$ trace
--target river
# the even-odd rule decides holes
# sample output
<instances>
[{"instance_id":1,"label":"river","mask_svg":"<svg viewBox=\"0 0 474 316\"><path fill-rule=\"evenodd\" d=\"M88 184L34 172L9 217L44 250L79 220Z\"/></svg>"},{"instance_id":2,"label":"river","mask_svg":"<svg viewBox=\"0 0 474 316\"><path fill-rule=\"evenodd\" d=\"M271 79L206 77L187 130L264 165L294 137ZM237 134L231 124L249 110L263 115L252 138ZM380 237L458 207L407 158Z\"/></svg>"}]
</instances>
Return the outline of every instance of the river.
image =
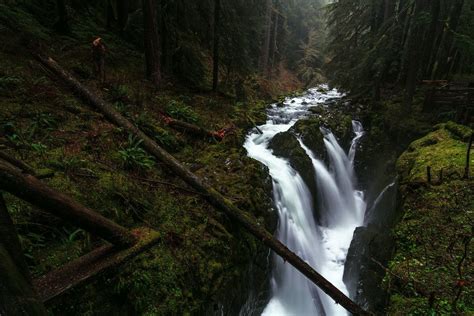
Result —
<instances>
[{"instance_id":1,"label":"river","mask_svg":"<svg viewBox=\"0 0 474 316\"><path fill-rule=\"evenodd\" d=\"M309 107L328 106L327 100L340 98L344 96L336 90L330 90L325 84L308 91L300 97L287 98L282 106L275 104L268 110L268 119L265 125L258 126L262 133L255 129L248 136L244 145L250 157L257 160L267 166L273 182L273 197L279 220L276 235L279 240L307 262L338 288L347 295L348 291L343 281L344 264L355 228L363 225L366 206L363 192L357 189L357 180L354 170L354 158L356 154L358 142L364 134L362 124L353 120L353 139L350 147L345 150L341 147L335 135L329 129L322 129L329 163L318 160L316 155L299 139L300 144L310 158L315 169L318 205L313 205L313 199L307 185L301 176L290 164L288 160L275 156L269 147L269 142L276 134L287 131L299 120L310 115ZM347 315L345 310L315 286L289 264L284 262L280 257L273 255L271 285L271 297L261 314L267 316L292 315ZM317 207L321 215L319 221L315 220L314 212Z\"/></svg>"}]
</instances>

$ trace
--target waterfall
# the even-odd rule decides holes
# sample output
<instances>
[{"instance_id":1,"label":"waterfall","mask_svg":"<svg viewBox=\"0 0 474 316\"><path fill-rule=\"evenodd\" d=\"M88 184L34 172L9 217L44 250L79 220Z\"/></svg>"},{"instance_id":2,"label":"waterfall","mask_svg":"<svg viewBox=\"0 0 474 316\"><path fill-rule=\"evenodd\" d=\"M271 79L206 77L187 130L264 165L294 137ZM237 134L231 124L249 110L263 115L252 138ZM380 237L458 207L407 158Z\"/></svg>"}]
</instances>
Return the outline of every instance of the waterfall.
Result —
<instances>
[{"instance_id":1,"label":"waterfall","mask_svg":"<svg viewBox=\"0 0 474 316\"><path fill-rule=\"evenodd\" d=\"M311 89L302 97L286 100L284 107L273 106L268 112L268 122L260 127L262 134L256 132L249 135L244 145L249 155L267 166L273 182L274 203L280 217L276 233L277 238L347 295L347 290L342 280L345 260L355 227L362 226L366 205L363 192L356 190L356 182L353 165L357 144L364 132L360 122L353 121L353 130L355 135L348 153L343 150L330 130L322 129L325 147L329 158L328 167L299 139L300 144L312 161L316 176L315 180L318 190L318 206L312 205L312 196L301 176L295 171L287 160L273 155L272 151L268 148L269 141L277 134L288 130L300 119L308 115L308 106L323 106L328 99L342 97L336 90L327 90L327 86L322 86L324 92L320 89ZM289 264L284 262L281 258L275 255L271 283L272 296L262 315L346 315L345 310L315 286ZM313 214L315 206L321 211L321 221L317 223Z\"/></svg>"}]
</instances>

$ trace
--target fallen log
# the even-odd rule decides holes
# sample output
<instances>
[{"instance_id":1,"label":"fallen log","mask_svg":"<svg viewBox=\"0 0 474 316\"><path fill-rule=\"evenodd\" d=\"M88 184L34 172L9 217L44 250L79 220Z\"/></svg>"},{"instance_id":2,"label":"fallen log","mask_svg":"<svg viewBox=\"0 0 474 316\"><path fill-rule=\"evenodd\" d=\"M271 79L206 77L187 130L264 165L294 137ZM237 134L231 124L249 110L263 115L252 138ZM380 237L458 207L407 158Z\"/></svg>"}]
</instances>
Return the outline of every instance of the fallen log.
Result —
<instances>
[{"instance_id":1,"label":"fallen log","mask_svg":"<svg viewBox=\"0 0 474 316\"><path fill-rule=\"evenodd\" d=\"M20 169L24 172L33 175L37 174L36 173L34 169L25 163L23 161L19 160L3 151L0 150L0 159L1 159Z\"/></svg>"},{"instance_id":2,"label":"fallen log","mask_svg":"<svg viewBox=\"0 0 474 316\"><path fill-rule=\"evenodd\" d=\"M139 241L132 247L124 249L111 245L107 245L96 249L89 253L65 265L34 280L33 283L41 300L46 303L65 292L71 288L83 284L87 281L90 281L133 258L154 246L160 239L160 234L153 230L146 228L141 228L133 231L132 233L140 237Z\"/></svg>"},{"instance_id":3,"label":"fallen log","mask_svg":"<svg viewBox=\"0 0 474 316\"><path fill-rule=\"evenodd\" d=\"M171 127L179 131L189 132L195 135L207 137L214 138L218 140L222 140L224 136L223 134L216 131L211 131L190 123L185 122L172 118L168 116L161 112L160 114L164 122Z\"/></svg>"},{"instance_id":4,"label":"fallen log","mask_svg":"<svg viewBox=\"0 0 474 316\"><path fill-rule=\"evenodd\" d=\"M0 315L39 315L37 316L47 315L45 308L34 289L31 280L27 265L25 261L16 230L10 217L1 194L0 195L0 291Z\"/></svg>"},{"instance_id":5,"label":"fallen log","mask_svg":"<svg viewBox=\"0 0 474 316\"><path fill-rule=\"evenodd\" d=\"M285 246L263 227L261 227L251 215L242 211L213 188L191 172L176 159L161 147L133 124L114 109L112 105L107 103L101 98L94 94L51 58L47 58L36 54L35 56L39 62L60 78L64 82L76 93L95 109L102 113L108 120L134 135L143 141L142 145L148 152L164 163L176 174L193 188L204 196L210 204L224 212L230 217L237 221L249 232L289 263L293 266L339 304L355 315L371 315L354 302L325 278L317 272L308 264Z\"/></svg>"},{"instance_id":6,"label":"fallen log","mask_svg":"<svg viewBox=\"0 0 474 316\"><path fill-rule=\"evenodd\" d=\"M68 196L57 191L49 187L33 176L27 174L23 174L12 168L11 168L0 162L0 189L8 192L55 215L64 219L75 225L95 234L117 246L122 247L127 247L133 245L136 239L128 230L110 220L78 203Z\"/></svg>"}]
</instances>

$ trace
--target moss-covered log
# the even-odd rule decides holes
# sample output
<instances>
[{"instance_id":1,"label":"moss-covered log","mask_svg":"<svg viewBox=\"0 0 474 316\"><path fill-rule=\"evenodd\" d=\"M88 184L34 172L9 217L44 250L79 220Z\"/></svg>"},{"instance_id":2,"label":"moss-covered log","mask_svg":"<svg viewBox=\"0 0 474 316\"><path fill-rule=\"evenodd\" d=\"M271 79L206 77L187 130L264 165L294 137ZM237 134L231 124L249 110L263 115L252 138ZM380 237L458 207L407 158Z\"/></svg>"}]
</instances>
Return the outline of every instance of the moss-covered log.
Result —
<instances>
[{"instance_id":1,"label":"moss-covered log","mask_svg":"<svg viewBox=\"0 0 474 316\"><path fill-rule=\"evenodd\" d=\"M211 131L196 125L174 119L163 114L162 113L162 117L166 124L175 129L181 131L188 132L198 136L210 137L218 140L222 140L224 136L224 133L220 133L217 131Z\"/></svg>"},{"instance_id":2,"label":"moss-covered log","mask_svg":"<svg viewBox=\"0 0 474 316\"><path fill-rule=\"evenodd\" d=\"M126 247L134 244L136 239L128 230L75 201L70 197L55 190L49 187L33 176L23 174L0 163L0 189L4 190L47 211L68 221L118 246L122 246Z\"/></svg>"},{"instance_id":3,"label":"moss-covered log","mask_svg":"<svg viewBox=\"0 0 474 316\"><path fill-rule=\"evenodd\" d=\"M123 116L101 98L94 94L83 85L51 58L46 58L42 56L36 55L36 57L43 65L71 87L75 92L87 102L96 110L100 111L108 120L144 141L143 145L146 150L163 162L176 174L180 177L192 187L203 195L211 205L224 212L229 216L238 222L247 230L285 260L292 265L339 304L355 315L366 315L370 314L355 303L303 260L279 241L269 232L263 227L261 227L253 217L237 208L235 205L206 183L187 169L177 160Z\"/></svg>"},{"instance_id":4,"label":"moss-covered log","mask_svg":"<svg viewBox=\"0 0 474 316\"><path fill-rule=\"evenodd\" d=\"M147 250L156 244L160 239L160 234L153 230L146 228L135 229L133 233L141 237L139 241L132 247L125 249L121 249L113 245L109 245L98 248L87 254L49 273L34 280L33 282L42 301L47 302L58 296L71 288L92 280L105 273L121 265Z\"/></svg>"}]
</instances>

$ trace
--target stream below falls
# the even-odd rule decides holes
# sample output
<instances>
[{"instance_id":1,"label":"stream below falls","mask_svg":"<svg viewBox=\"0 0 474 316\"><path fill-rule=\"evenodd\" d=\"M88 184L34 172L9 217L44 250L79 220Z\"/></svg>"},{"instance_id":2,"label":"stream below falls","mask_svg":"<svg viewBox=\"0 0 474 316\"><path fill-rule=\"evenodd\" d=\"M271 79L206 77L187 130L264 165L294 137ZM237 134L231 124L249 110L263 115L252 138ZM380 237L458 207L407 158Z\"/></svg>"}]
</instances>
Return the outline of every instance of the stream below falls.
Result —
<instances>
[{"instance_id":1,"label":"stream below falls","mask_svg":"<svg viewBox=\"0 0 474 316\"><path fill-rule=\"evenodd\" d=\"M354 170L354 160L358 142L364 133L362 125L358 121L353 121L353 138L350 148L344 150L330 130L322 128L328 158L328 164L316 158L315 154L300 139L299 143L311 160L315 170L318 206L320 218L317 222L314 215L315 206L310 192L299 173L292 167L287 159L275 156L268 146L271 139L278 133L288 131L297 121L310 115L309 107L329 106L328 100L343 97L337 90L329 90L326 84L307 91L303 96L285 99L284 106L273 105L268 111L268 119L265 125L259 126L262 135L256 129L249 134L244 145L250 157L257 160L267 166L273 182L273 193L275 207L278 213L279 221L276 233L277 238L291 250L301 257L344 293L348 294L343 278L345 259L356 227L363 226L366 204L363 192L357 189L357 180ZM261 315L347 315L346 311L289 264L284 262L281 258L273 254L271 285L271 296Z\"/></svg>"}]
</instances>

